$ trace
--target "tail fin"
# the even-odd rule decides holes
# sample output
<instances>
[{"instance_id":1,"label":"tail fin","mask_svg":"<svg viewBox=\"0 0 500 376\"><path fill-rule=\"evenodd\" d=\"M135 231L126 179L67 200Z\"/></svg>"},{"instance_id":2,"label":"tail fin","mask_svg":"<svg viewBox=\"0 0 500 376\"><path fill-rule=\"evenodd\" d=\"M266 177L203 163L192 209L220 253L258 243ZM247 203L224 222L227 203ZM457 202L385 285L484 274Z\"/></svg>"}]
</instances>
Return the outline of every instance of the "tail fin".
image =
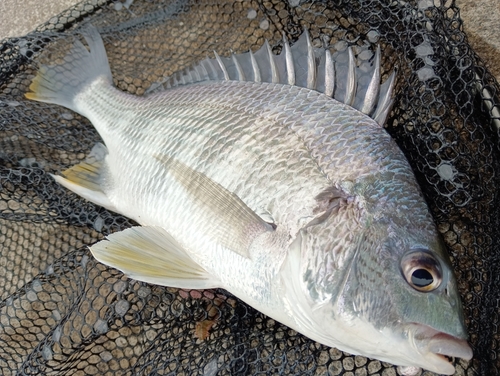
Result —
<instances>
[{"instance_id":1,"label":"tail fin","mask_svg":"<svg viewBox=\"0 0 500 376\"><path fill-rule=\"evenodd\" d=\"M99 77L104 77L112 83L112 76L103 42L97 30L94 26L91 25L81 33L89 47L90 51L76 38L71 49L65 57L63 64L51 65L42 65L30 86L31 91L25 94L26 98L42 102L58 104L73 110L78 111L74 102L74 97L88 85Z\"/></svg>"}]
</instances>

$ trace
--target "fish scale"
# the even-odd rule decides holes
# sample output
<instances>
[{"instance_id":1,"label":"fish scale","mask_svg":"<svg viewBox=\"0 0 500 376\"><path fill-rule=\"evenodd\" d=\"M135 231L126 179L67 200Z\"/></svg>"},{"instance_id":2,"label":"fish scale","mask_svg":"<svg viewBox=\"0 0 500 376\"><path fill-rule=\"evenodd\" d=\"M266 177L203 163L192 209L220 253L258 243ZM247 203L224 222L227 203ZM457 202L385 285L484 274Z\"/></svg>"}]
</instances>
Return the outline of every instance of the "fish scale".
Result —
<instances>
[{"instance_id":1,"label":"fish scale","mask_svg":"<svg viewBox=\"0 0 500 376\"><path fill-rule=\"evenodd\" d=\"M232 82L216 84L199 88L189 87L172 90L171 96L164 96L165 103L168 103L169 111L162 110L165 105L158 102L156 110L151 110L148 103L128 101L120 112L128 110L136 114L137 119L145 119L148 112L155 112L157 117L155 123L138 124L130 135L124 128L123 139L109 140L106 144L109 150L116 150L116 159L127 166L133 166L140 158L133 153L135 149L154 143L156 148L184 161L234 192L252 207L252 199L235 190L238 183L243 185L256 184L268 176L265 167L261 163L273 164L277 161L289 161L293 150L303 150L296 158L303 164L309 160L304 169L310 170L307 177L297 176L304 181L291 186L299 185L303 191L308 186L318 186L317 181L308 182L313 176L310 171L317 170L323 183L309 195L314 196L329 185L339 183L331 179L339 175L342 182L343 167L346 174L353 170L359 169L371 174L375 165L369 158L365 159L360 158L349 165L334 162L338 159L336 153L353 155L347 147L366 150L371 150L375 141L365 136L359 140L359 145L350 137L344 138L342 134L355 135L351 130L352 124L348 122L339 125L333 122L337 118L334 111L320 125L304 120L303 130L291 112L278 123L261 124L248 120L260 110L264 113L271 99L275 111L286 113L287 107L299 107L303 100L295 87L272 88L279 93L273 100L262 89L262 85L279 86L283 85ZM218 121L219 111L213 111L212 105L218 108L216 100L226 103L225 99L220 97L219 93L225 93L230 90L233 94L231 104L234 109L234 117L238 117L239 128L232 129L233 122ZM231 170L222 178L217 177L219 163L226 165L239 160L244 161L248 166L248 171L255 171L261 175L253 176L254 181L248 181L236 170ZM236 148L223 136L226 132L233 133L239 129L247 135L254 134L259 139L255 143L245 142L244 149ZM189 100L196 102L199 108L197 120L176 124L173 119L184 116L183 109L190 115L191 111L185 104ZM88 117L92 119L91 112L99 113L100 97L91 91L88 100L82 93L82 99L89 108ZM327 122L336 132L328 144L324 143L324 137L315 137L315 129L317 125L327 127ZM332 151L325 156L335 167L318 169L318 163L323 163L309 155L315 153L319 156L324 155L319 151L325 148ZM244 111L237 99L240 91L242 97L247 93L255 93L253 104L247 106L248 115L242 115ZM282 174L287 172L290 184L295 176L288 163L273 170L273 174ZM375 126L365 120L365 124L353 124L363 134ZM282 143L279 148L273 144L275 139L289 139L289 145ZM208 150L200 143L199 137L203 137L203 142L214 143ZM187 149L182 146L189 143L198 147ZM209 133L217 134L217 140L210 138ZM289 95L283 95L285 89L292 91ZM204 98L211 98L205 107ZM283 197L284 201L290 202L290 197ZM291 194L289 190L280 193L287 195ZM296 134L295 140L290 138L290 134ZM134 142L142 139L144 144ZM128 143L126 148L122 148L123 143ZM307 127L311 128L314 132L308 132ZM347 107L347 111L356 112ZM100 121L107 120L99 116ZM385 141L390 142L389 135ZM388 148L384 143L381 147ZM263 98L258 98L259 92ZM413 193L418 196L418 190ZM223 119L228 115L222 114ZM102 135L106 142L107 137ZM92 103L94 95L96 100Z\"/></svg>"},{"instance_id":2,"label":"fish scale","mask_svg":"<svg viewBox=\"0 0 500 376\"><path fill-rule=\"evenodd\" d=\"M286 132L286 127L278 123L259 124L258 130L251 129L258 126L249 120L250 116L241 116L243 110L237 101L233 101L234 113L241 126L233 130L231 122L217 122L220 111L211 109L214 101L210 100L204 111L199 110L198 121L182 122L182 129L175 126L169 127L169 122L172 117L169 113L164 114L166 122L158 118L158 124L150 124L147 129L143 125L138 127L141 131L134 131L134 135L125 133L123 137L127 139L142 139L148 145L153 142L155 148L183 161L202 172L239 196L252 208L258 207L252 200L263 203L266 197L282 202L298 202L292 207L288 206L291 214L300 207L305 197L293 198L293 188L286 191L272 188L272 192L253 192L254 196L248 196L238 190L238 186L258 185L264 178L274 180L278 183L294 187L298 187L297 191L307 190L307 186L316 187L308 196L312 198L329 183L320 173L314 161L309 158L309 164L304 163L308 158L308 150L301 144L299 139L290 141L290 145L282 145L278 148L273 144L277 134L290 138L290 132ZM184 97L197 102L199 107L204 108L203 98L218 98L218 91L227 92L227 84L222 83L220 89L215 86L205 87L201 90L192 88L178 89L172 92L172 100L169 104L172 113L181 114L181 109L186 108L186 112L190 112L190 108L184 107ZM137 163L140 158L134 151L140 155L143 144L136 144L126 148L127 152L123 153L122 140L118 138L116 147L113 139L106 143L109 150L117 150L116 160L130 167ZM210 132L216 135L230 133L235 140L241 138L243 134L257 134L254 141L233 145L225 136L215 140L209 136ZM136 104L128 102L123 106L141 117L150 110L139 100ZM300 161L304 170L309 169L307 175L295 173L294 168L289 169L290 162ZM246 167L242 171L231 167L232 161L241 161ZM251 176L252 180L247 179L240 173L244 171L256 171ZM282 219L279 210L275 217L280 223L288 221ZM221 164L227 167L223 175L218 169ZM188 143L198 146L187 149L183 146ZM274 169L268 174L265 169L272 165ZM254 101L250 112L255 112L256 101ZM263 91L257 86L253 88L256 93ZM240 90L246 93L250 91L247 86ZM198 139L202 133L206 133L202 141ZM97 100L91 107L97 106L101 103ZM276 197L276 193L283 194L285 197ZM317 170L316 179L311 172ZM154 172L145 170L146 175ZM272 159L267 158L271 153ZM237 135L239 129L242 134ZM157 114L162 112L159 108ZM207 149L205 143L210 145ZM227 117L223 113L222 118ZM266 101L268 96L264 95Z\"/></svg>"},{"instance_id":3,"label":"fish scale","mask_svg":"<svg viewBox=\"0 0 500 376\"><path fill-rule=\"evenodd\" d=\"M318 60L307 36L290 48L285 40L285 53L275 58L267 43L257 53L209 60L168 80L169 88L139 98L114 89L102 40L92 27L84 33L90 52L77 40L65 61L75 59L83 72L72 73L73 63L41 67L27 98L63 105L89 118L107 146L97 144L87 160L53 177L61 184L92 201L131 218L143 225L115 233L90 248L96 258L142 281L183 288L224 288L264 313L319 342L347 351L407 366L419 366L450 375L455 369L442 355L470 358L456 285L446 253L406 159L393 140L373 119L384 119L390 107L392 79L379 91L378 59L364 98L357 97L353 50L348 50L348 73L341 96L375 118L332 98L334 62L328 57ZM303 67L296 85L292 73L296 67ZM257 78L276 82L256 82ZM306 50L306 56L293 56Z\"/></svg>"}]
</instances>

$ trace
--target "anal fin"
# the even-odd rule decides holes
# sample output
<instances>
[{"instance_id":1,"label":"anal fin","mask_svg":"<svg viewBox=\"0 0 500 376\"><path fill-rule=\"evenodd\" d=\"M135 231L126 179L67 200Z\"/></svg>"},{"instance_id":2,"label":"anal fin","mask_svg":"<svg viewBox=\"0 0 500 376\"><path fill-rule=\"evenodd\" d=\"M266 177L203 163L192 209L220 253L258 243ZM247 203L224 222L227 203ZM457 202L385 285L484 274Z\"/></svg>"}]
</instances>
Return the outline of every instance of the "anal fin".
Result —
<instances>
[{"instance_id":1,"label":"anal fin","mask_svg":"<svg viewBox=\"0 0 500 376\"><path fill-rule=\"evenodd\" d=\"M52 175L56 182L84 198L96 204L104 207L110 210L116 211L114 206L103 191L101 187L103 167L105 163L104 158L107 153L106 147L98 142L94 147L85 161L73 166L62 172L62 176Z\"/></svg>"},{"instance_id":2,"label":"anal fin","mask_svg":"<svg viewBox=\"0 0 500 376\"><path fill-rule=\"evenodd\" d=\"M130 277L137 280L160 285L188 289L203 289L221 287L220 283L203 269L203 268L193 261L181 246L167 231L160 227L148 226L134 227L109 235L106 240L101 241L89 248L94 256L100 262L120 270Z\"/></svg>"}]
</instances>

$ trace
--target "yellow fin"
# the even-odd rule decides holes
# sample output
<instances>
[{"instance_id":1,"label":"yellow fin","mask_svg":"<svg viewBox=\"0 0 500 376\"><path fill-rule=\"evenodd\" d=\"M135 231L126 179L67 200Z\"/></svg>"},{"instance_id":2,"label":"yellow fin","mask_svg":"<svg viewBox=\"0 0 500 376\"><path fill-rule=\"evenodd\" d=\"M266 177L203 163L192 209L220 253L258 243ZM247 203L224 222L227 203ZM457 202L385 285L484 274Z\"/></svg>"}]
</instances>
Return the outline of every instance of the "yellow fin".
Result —
<instances>
[{"instance_id":1,"label":"yellow fin","mask_svg":"<svg viewBox=\"0 0 500 376\"><path fill-rule=\"evenodd\" d=\"M75 165L64 171L62 173L65 179L71 182L76 185L83 187L90 190L97 191L101 191L99 183L100 171L102 167L103 161L98 161L93 163L82 162L76 165Z\"/></svg>"},{"instance_id":2,"label":"yellow fin","mask_svg":"<svg viewBox=\"0 0 500 376\"><path fill-rule=\"evenodd\" d=\"M98 143L94 147L85 161L73 166L62 172L62 176L52 175L55 180L60 184L70 190L88 200L94 203L104 207L110 210L116 211L115 207L109 200L107 196L101 187L103 168L105 164L104 158L107 153L106 147L102 144Z\"/></svg>"},{"instance_id":3,"label":"yellow fin","mask_svg":"<svg viewBox=\"0 0 500 376\"><path fill-rule=\"evenodd\" d=\"M203 268L193 261L177 241L163 228L151 226L134 227L110 235L104 240L90 247L92 254L98 261L118 269L131 278L149 283L179 288L192 289L202 289L222 287L220 283L203 269Z\"/></svg>"},{"instance_id":4,"label":"yellow fin","mask_svg":"<svg viewBox=\"0 0 500 376\"><path fill-rule=\"evenodd\" d=\"M31 92L25 93L26 98L33 100L62 105L79 113L79 109L75 101L76 96L89 84L100 77L104 79L112 86L112 78L103 42L97 30L94 26L90 25L81 32L89 48L87 49L81 41L75 38L74 42L71 49L64 58L62 63L51 65L42 65L39 70L30 87Z\"/></svg>"},{"instance_id":5,"label":"yellow fin","mask_svg":"<svg viewBox=\"0 0 500 376\"><path fill-rule=\"evenodd\" d=\"M198 213L214 219L212 225L206 231L209 236L215 239L217 243L234 252L246 258L250 258L249 250L252 243L258 236L266 232L271 232L275 230L275 225L266 222L251 209L236 195L202 173L194 170L178 160L165 156L156 156L157 159L163 163L178 182L184 187L198 207Z\"/></svg>"}]
</instances>

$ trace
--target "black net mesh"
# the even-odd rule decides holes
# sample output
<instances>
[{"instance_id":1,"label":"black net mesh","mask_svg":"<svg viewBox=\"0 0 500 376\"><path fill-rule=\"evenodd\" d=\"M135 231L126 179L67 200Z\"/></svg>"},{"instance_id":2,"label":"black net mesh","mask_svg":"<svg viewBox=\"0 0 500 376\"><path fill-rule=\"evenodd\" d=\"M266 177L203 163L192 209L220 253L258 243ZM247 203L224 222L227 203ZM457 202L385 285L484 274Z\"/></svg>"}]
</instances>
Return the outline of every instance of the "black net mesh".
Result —
<instances>
[{"instance_id":1,"label":"black net mesh","mask_svg":"<svg viewBox=\"0 0 500 376\"><path fill-rule=\"evenodd\" d=\"M64 12L25 37L5 40L0 46L0 373L4 375L277 375L397 375L397 369L390 364L351 355L318 344L259 313L224 291L186 291L149 285L125 278L120 272L96 262L86 247L110 233L133 225L130 220L93 205L56 184L50 175L82 161L100 137L86 119L59 106L26 101L23 97L40 62L53 61L82 26L92 22L102 33L116 86L139 96L153 83L201 59L214 50L220 53L241 52L260 47L267 38L278 52L282 31L294 42L307 26L316 46L334 46L337 50L348 46L381 45L384 78L396 66L398 72L394 106L386 126L408 157L449 249L458 280L475 357L470 363L457 361L457 375L491 375L500 373L500 342L499 319L500 301L499 200L495 187L499 185L499 87L467 42L455 2L440 0L378 1L277 1L218 0L192 1L145 0L133 2L128 9L118 2L90 0Z\"/></svg>"}]
</instances>

